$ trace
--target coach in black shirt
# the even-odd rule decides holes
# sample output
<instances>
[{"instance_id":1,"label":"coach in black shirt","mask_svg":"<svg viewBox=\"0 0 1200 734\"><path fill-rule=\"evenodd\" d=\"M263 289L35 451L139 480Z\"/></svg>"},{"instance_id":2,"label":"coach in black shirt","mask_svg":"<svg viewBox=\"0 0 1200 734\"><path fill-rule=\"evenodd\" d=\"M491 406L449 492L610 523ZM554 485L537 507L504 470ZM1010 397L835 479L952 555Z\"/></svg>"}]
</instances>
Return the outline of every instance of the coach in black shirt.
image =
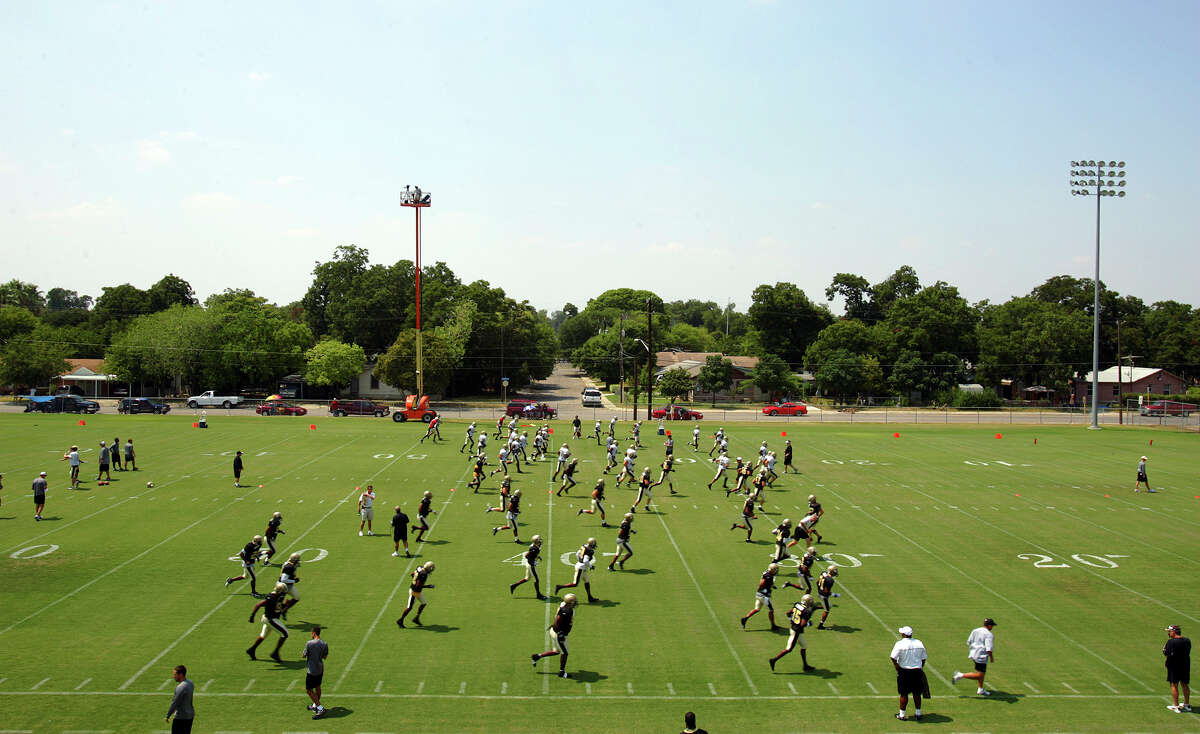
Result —
<instances>
[{"instance_id":1,"label":"coach in black shirt","mask_svg":"<svg viewBox=\"0 0 1200 734\"><path fill-rule=\"evenodd\" d=\"M1168 639L1163 648L1168 681L1171 689L1173 705L1166 707L1177 713L1190 712L1190 656L1191 644L1190 639L1181 635L1181 629L1179 625L1171 625L1166 628ZM1184 701L1183 705L1179 704L1179 686L1183 687Z\"/></svg>"}]
</instances>

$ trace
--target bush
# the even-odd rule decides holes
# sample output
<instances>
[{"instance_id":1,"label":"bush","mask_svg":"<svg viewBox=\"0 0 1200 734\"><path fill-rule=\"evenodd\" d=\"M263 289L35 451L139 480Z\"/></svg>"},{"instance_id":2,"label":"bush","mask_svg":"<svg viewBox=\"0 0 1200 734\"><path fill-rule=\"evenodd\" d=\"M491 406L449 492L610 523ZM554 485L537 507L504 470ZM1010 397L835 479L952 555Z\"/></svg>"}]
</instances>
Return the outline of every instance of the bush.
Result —
<instances>
[{"instance_id":1,"label":"bush","mask_svg":"<svg viewBox=\"0 0 1200 734\"><path fill-rule=\"evenodd\" d=\"M952 403L954 407L961 408L994 408L1002 406L1002 402L998 395L991 389L985 389L981 392L955 390Z\"/></svg>"}]
</instances>

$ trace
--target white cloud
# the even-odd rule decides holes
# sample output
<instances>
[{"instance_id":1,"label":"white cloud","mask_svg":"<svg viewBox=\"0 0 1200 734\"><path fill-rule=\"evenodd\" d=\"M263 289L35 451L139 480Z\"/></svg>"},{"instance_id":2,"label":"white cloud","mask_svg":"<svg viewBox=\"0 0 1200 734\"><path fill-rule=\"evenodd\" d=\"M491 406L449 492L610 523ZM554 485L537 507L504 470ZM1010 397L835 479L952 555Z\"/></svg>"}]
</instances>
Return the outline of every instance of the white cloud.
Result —
<instances>
[{"instance_id":1,"label":"white cloud","mask_svg":"<svg viewBox=\"0 0 1200 734\"><path fill-rule=\"evenodd\" d=\"M200 192L184 198L183 204L186 208L198 210L205 210L228 209L237 206L239 202L234 196L221 192Z\"/></svg>"},{"instance_id":2,"label":"white cloud","mask_svg":"<svg viewBox=\"0 0 1200 734\"><path fill-rule=\"evenodd\" d=\"M283 186L303 181L304 179L302 176L288 175L277 176L274 182L277 185Z\"/></svg>"},{"instance_id":3,"label":"white cloud","mask_svg":"<svg viewBox=\"0 0 1200 734\"><path fill-rule=\"evenodd\" d=\"M829 205L823 202L813 202L810 207L811 209L818 210L828 209Z\"/></svg>"},{"instance_id":4,"label":"white cloud","mask_svg":"<svg viewBox=\"0 0 1200 734\"><path fill-rule=\"evenodd\" d=\"M252 71L247 74L247 79L253 82L263 83L270 80L273 76L270 72L260 71Z\"/></svg>"},{"instance_id":5,"label":"white cloud","mask_svg":"<svg viewBox=\"0 0 1200 734\"><path fill-rule=\"evenodd\" d=\"M118 216L124 213L123 207L112 197L97 201L85 201L63 208L38 211L31 213L31 218L37 220L85 219Z\"/></svg>"},{"instance_id":6,"label":"white cloud","mask_svg":"<svg viewBox=\"0 0 1200 734\"><path fill-rule=\"evenodd\" d=\"M149 166L159 165L169 163L171 159L170 153L162 142L157 140L144 140L137 143L137 158L140 163Z\"/></svg>"},{"instance_id":7,"label":"white cloud","mask_svg":"<svg viewBox=\"0 0 1200 734\"><path fill-rule=\"evenodd\" d=\"M194 141L198 139L198 135L195 131L187 130L182 131L159 131L159 138L170 141Z\"/></svg>"},{"instance_id":8,"label":"white cloud","mask_svg":"<svg viewBox=\"0 0 1200 734\"><path fill-rule=\"evenodd\" d=\"M320 231L313 227L295 227L285 231L284 236L291 239L310 239L320 236Z\"/></svg>"}]
</instances>

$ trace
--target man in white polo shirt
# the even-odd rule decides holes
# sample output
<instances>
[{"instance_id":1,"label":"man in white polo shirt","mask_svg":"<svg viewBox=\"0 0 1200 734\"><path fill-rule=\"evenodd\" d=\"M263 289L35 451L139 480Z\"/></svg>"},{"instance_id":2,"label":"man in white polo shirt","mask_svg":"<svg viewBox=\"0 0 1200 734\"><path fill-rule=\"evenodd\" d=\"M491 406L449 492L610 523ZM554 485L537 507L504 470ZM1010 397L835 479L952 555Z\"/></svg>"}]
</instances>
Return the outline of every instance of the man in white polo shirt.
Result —
<instances>
[{"instance_id":1,"label":"man in white polo shirt","mask_svg":"<svg viewBox=\"0 0 1200 734\"><path fill-rule=\"evenodd\" d=\"M894 717L900 720L906 720L906 711L909 693L912 693L914 704L914 718L918 721L922 720L921 695L929 696L928 685L923 670L928 655L922 642L913 638L913 629L909 625L897 629L902 638L895 643L890 655L891 660L897 672L897 688L899 695L899 711Z\"/></svg>"},{"instance_id":2,"label":"man in white polo shirt","mask_svg":"<svg viewBox=\"0 0 1200 734\"><path fill-rule=\"evenodd\" d=\"M969 649L969 656L974 662L975 671L968 673L954 672L953 682L963 679L977 680L977 695L991 695L984 687L984 680L988 663L993 661L994 636L991 630L997 623L990 617L985 619L982 626L971 631L967 642Z\"/></svg>"},{"instance_id":3,"label":"man in white polo shirt","mask_svg":"<svg viewBox=\"0 0 1200 734\"><path fill-rule=\"evenodd\" d=\"M366 489L360 496L358 504L358 510L360 517L360 529L358 533L360 537L364 535L363 531L364 525L367 529L367 535L374 536L373 529L373 519L374 515L373 504L376 496L372 485L368 485Z\"/></svg>"}]
</instances>

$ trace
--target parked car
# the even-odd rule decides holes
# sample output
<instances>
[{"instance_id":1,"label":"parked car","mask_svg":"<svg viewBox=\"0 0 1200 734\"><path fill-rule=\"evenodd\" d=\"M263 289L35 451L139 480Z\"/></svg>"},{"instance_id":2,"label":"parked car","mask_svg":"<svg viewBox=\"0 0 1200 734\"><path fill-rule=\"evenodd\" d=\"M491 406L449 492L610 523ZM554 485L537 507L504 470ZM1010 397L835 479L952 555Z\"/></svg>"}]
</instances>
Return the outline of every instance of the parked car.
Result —
<instances>
[{"instance_id":1,"label":"parked car","mask_svg":"<svg viewBox=\"0 0 1200 734\"><path fill-rule=\"evenodd\" d=\"M652 413L652 417L656 419L677 420L703 420L703 415L699 412L688 409L682 406L674 405L656 409Z\"/></svg>"},{"instance_id":2,"label":"parked car","mask_svg":"<svg viewBox=\"0 0 1200 734\"><path fill-rule=\"evenodd\" d=\"M1200 410L1200 406L1192 404L1172 401L1155 401L1144 405L1139 408L1139 414L1147 416L1181 416L1185 417L1190 416L1192 412Z\"/></svg>"},{"instance_id":3,"label":"parked car","mask_svg":"<svg viewBox=\"0 0 1200 734\"><path fill-rule=\"evenodd\" d=\"M85 399L75 395L66 394L51 396L33 396L26 398L30 401L24 412L61 413L82 413L93 414L99 412L100 407L98 402Z\"/></svg>"},{"instance_id":4,"label":"parked car","mask_svg":"<svg viewBox=\"0 0 1200 734\"><path fill-rule=\"evenodd\" d=\"M201 407L221 407L227 409L239 405L243 399L239 396L220 396L209 390L198 395L187 398L187 407L194 409Z\"/></svg>"},{"instance_id":5,"label":"parked car","mask_svg":"<svg viewBox=\"0 0 1200 734\"><path fill-rule=\"evenodd\" d=\"M541 403L528 399L515 399L507 404L506 411L506 416L519 416L527 418L536 419L554 418L558 415L556 409L545 403Z\"/></svg>"},{"instance_id":6,"label":"parked car","mask_svg":"<svg viewBox=\"0 0 1200 734\"><path fill-rule=\"evenodd\" d=\"M143 413L164 414L170 412L170 407L168 404L144 398L123 398L118 402L117 411L123 414L134 414Z\"/></svg>"},{"instance_id":7,"label":"parked car","mask_svg":"<svg viewBox=\"0 0 1200 734\"><path fill-rule=\"evenodd\" d=\"M355 399L347 400L335 399L330 403L329 410L331 415L341 417L352 415L373 415L378 418L389 414L390 408L384 404L365 399Z\"/></svg>"},{"instance_id":8,"label":"parked car","mask_svg":"<svg viewBox=\"0 0 1200 734\"><path fill-rule=\"evenodd\" d=\"M307 414L307 409L301 406L279 400L265 401L255 407L256 413L263 415L287 415L302 416Z\"/></svg>"},{"instance_id":9,"label":"parked car","mask_svg":"<svg viewBox=\"0 0 1200 734\"><path fill-rule=\"evenodd\" d=\"M582 393L581 397L583 407L602 407L602 394L600 390L596 388L585 388Z\"/></svg>"},{"instance_id":10,"label":"parked car","mask_svg":"<svg viewBox=\"0 0 1200 734\"><path fill-rule=\"evenodd\" d=\"M437 413L429 407L429 396L422 396L418 399L416 395L407 395L405 401L404 408L398 408L392 415L394 422L404 422L410 420L419 420L426 423L431 422Z\"/></svg>"},{"instance_id":11,"label":"parked car","mask_svg":"<svg viewBox=\"0 0 1200 734\"><path fill-rule=\"evenodd\" d=\"M763 414L770 416L785 415L783 416L807 415L808 410L807 405L801 402L783 402L765 406L762 410Z\"/></svg>"}]
</instances>

